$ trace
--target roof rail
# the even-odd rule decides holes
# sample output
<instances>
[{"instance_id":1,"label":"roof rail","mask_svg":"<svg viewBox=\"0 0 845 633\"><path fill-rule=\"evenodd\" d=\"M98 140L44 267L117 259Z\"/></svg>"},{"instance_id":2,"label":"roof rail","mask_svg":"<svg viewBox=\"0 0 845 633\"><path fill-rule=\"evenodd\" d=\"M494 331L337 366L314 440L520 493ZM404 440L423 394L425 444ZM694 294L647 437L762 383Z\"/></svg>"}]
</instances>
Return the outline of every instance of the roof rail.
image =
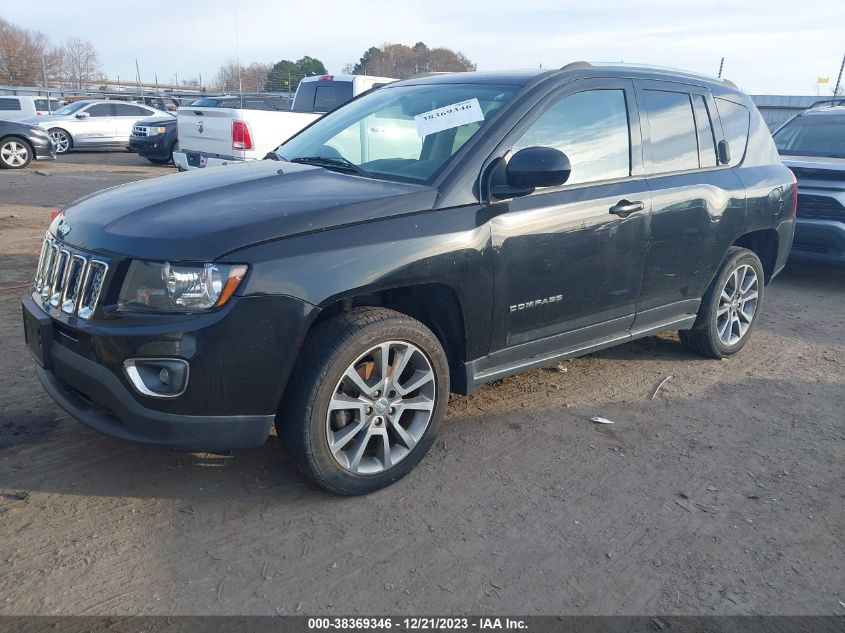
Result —
<instances>
[{"instance_id":1,"label":"roof rail","mask_svg":"<svg viewBox=\"0 0 845 633\"><path fill-rule=\"evenodd\" d=\"M827 105L830 107L832 107L845 104L845 98L835 98L831 99L821 100L815 102L811 105L809 109L812 109L823 105Z\"/></svg>"},{"instance_id":2,"label":"roof rail","mask_svg":"<svg viewBox=\"0 0 845 633\"><path fill-rule=\"evenodd\" d=\"M592 63L584 61L576 61L565 65L559 70L566 71L579 70L607 66L615 66L647 70L664 71L669 71L686 75L723 83L731 88L738 89L737 85L730 80L701 73L670 67L655 65L622 62L602 63Z\"/></svg>"}]
</instances>

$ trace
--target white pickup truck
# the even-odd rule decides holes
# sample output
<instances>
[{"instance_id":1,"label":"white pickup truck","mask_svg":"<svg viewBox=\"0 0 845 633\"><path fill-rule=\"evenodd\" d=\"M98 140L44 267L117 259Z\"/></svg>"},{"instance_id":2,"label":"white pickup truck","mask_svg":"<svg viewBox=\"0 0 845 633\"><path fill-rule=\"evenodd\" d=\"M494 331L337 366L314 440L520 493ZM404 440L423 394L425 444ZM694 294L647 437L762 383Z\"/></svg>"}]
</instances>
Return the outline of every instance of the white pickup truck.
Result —
<instances>
[{"instance_id":1,"label":"white pickup truck","mask_svg":"<svg viewBox=\"0 0 845 633\"><path fill-rule=\"evenodd\" d=\"M391 78L351 75L324 75L304 78L299 84L291 108L270 97L240 96L209 97L198 99L189 106L177 108L177 120L179 149L173 152L173 159L179 171L227 164L232 162L262 159L269 152L317 119L364 92L397 80Z\"/></svg>"}]
</instances>

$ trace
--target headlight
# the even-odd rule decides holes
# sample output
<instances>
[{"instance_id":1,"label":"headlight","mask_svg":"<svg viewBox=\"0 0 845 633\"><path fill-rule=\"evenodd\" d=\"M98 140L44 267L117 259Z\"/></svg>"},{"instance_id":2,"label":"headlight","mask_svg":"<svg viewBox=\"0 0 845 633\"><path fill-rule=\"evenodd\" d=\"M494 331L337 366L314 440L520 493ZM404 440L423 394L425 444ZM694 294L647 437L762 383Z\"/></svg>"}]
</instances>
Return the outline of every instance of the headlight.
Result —
<instances>
[{"instance_id":1,"label":"headlight","mask_svg":"<svg viewBox=\"0 0 845 633\"><path fill-rule=\"evenodd\" d=\"M166 128L162 126L160 127L147 127L147 136L153 136L167 133L166 132Z\"/></svg>"},{"instance_id":2,"label":"headlight","mask_svg":"<svg viewBox=\"0 0 845 633\"><path fill-rule=\"evenodd\" d=\"M124 311L144 311L155 310L181 312L202 311L223 306L232 296L246 274L248 266L240 264L217 264L183 265L166 262L153 262L133 260L121 289L117 309Z\"/></svg>"}]
</instances>

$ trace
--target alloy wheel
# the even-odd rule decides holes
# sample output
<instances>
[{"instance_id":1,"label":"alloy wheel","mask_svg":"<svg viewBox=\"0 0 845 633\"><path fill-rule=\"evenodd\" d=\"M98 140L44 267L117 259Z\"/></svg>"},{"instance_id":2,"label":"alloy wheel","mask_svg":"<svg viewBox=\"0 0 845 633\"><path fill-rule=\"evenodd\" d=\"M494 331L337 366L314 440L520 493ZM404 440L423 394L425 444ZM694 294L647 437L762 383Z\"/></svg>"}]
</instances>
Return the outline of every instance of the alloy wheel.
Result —
<instances>
[{"instance_id":1,"label":"alloy wheel","mask_svg":"<svg viewBox=\"0 0 845 633\"><path fill-rule=\"evenodd\" d=\"M745 335L750 327L757 309L759 292L759 279L753 267L743 263L729 274L721 291L716 316L716 327L718 335L722 343L729 346L736 345Z\"/></svg>"},{"instance_id":2,"label":"alloy wheel","mask_svg":"<svg viewBox=\"0 0 845 633\"><path fill-rule=\"evenodd\" d=\"M415 345L402 341L389 341L372 347L349 365L335 387L326 416L326 437L331 454L343 468L356 474L376 474L394 467L408 455L422 438L429 426L435 406L436 392L435 374L430 359Z\"/></svg>"},{"instance_id":3,"label":"alloy wheel","mask_svg":"<svg viewBox=\"0 0 845 633\"><path fill-rule=\"evenodd\" d=\"M29 156L29 150L27 146L20 142L12 140L4 144L0 149L0 159L6 164L11 167L21 167L27 163Z\"/></svg>"},{"instance_id":4,"label":"alloy wheel","mask_svg":"<svg viewBox=\"0 0 845 633\"><path fill-rule=\"evenodd\" d=\"M61 154L67 152L70 146L70 140L68 136L64 131L58 130L50 131L50 137L57 153Z\"/></svg>"}]
</instances>

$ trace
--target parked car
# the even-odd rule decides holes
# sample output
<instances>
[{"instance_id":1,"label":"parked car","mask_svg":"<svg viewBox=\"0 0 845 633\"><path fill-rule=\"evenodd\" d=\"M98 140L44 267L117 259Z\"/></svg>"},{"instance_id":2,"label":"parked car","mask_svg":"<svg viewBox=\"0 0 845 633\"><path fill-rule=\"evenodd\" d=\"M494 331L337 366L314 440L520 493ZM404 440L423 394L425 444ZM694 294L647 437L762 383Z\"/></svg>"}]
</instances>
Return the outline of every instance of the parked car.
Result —
<instances>
[{"instance_id":1,"label":"parked car","mask_svg":"<svg viewBox=\"0 0 845 633\"><path fill-rule=\"evenodd\" d=\"M0 121L0 168L9 169L21 169L29 165L32 160L48 160L55 159L55 152L49 134L39 127L16 122Z\"/></svg>"},{"instance_id":2,"label":"parked car","mask_svg":"<svg viewBox=\"0 0 845 633\"><path fill-rule=\"evenodd\" d=\"M174 115L143 105L107 100L82 100L67 105L46 116L22 120L24 122L41 127L49 132L58 154L63 154L74 149L112 147L128 147L132 129L138 119L173 117Z\"/></svg>"},{"instance_id":3,"label":"parked car","mask_svg":"<svg viewBox=\"0 0 845 633\"><path fill-rule=\"evenodd\" d=\"M799 188L795 237L791 256L792 260L821 263L845 268L845 105L832 105L823 102L788 121L774 133L774 140L783 161L797 176Z\"/></svg>"},{"instance_id":4,"label":"parked car","mask_svg":"<svg viewBox=\"0 0 845 633\"><path fill-rule=\"evenodd\" d=\"M47 115L52 111L58 110L61 106L57 99L36 96L0 95L0 121L17 121L31 117Z\"/></svg>"},{"instance_id":5,"label":"parked car","mask_svg":"<svg viewBox=\"0 0 845 633\"><path fill-rule=\"evenodd\" d=\"M170 115L165 118L139 121L133 127L129 143L130 149L155 164L166 164L172 161L173 153L178 148L177 127L176 119Z\"/></svg>"},{"instance_id":6,"label":"parked car","mask_svg":"<svg viewBox=\"0 0 845 633\"><path fill-rule=\"evenodd\" d=\"M230 96L198 99L191 106L178 108L180 150L174 154L174 161L180 170L184 170L229 164L235 162L261 159L283 142L323 115L362 93L396 80L384 77L324 75L304 78L299 84L291 109L288 101L273 97L255 96L251 97Z\"/></svg>"},{"instance_id":7,"label":"parked car","mask_svg":"<svg viewBox=\"0 0 845 633\"><path fill-rule=\"evenodd\" d=\"M731 84L691 74L623 66L595 66L581 62L553 71L448 74L390 84L336 109L280 147L277 158L115 187L68 207L47 232L31 295L23 299L26 338L44 388L71 415L108 435L185 450L226 451L265 443L271 424L296 464L318 484L339 494L365 494L398 480L418 464L434 441L451 391L468 395L484 383L666 330L679 330L686 345L711 359L732 356L748 342L762 309L766 286L785 264L793 238L795 178L780 160L766 125L751 100ZM415 147L400 135L392 148L379 129L411 123L419 135ZM361 135L358 147L339 151L334 143L353 129Z\"/></svg>"}]
</instances>

